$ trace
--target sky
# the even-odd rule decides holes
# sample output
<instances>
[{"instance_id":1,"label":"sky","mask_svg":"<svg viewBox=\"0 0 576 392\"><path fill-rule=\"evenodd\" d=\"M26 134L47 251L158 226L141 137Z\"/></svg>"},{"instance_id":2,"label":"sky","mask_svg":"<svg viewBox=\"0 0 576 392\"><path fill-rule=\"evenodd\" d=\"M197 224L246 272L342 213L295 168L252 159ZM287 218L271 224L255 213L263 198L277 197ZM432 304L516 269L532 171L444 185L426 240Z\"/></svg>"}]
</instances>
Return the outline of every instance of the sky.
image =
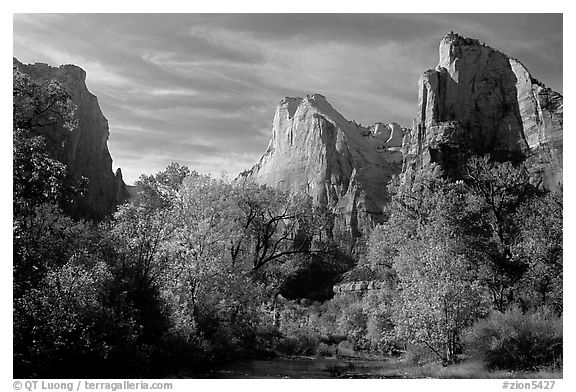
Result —
<instances>
[{"instance_id":1,"label":"sky","mask_svg":"<svg viewBox=\"0 0 576 392\"><path fill-rule=\"evenodd\" d=\"M536 79L563 94L563 14L13 14L13 55L24 63L75 64L87 71L87 88L96 96L110 127L109 149L114 161L114 169L121 167L126 182L132 184L142 173L151 174L162 170L171 162L178 162L200 172L219 175L224 171L232 177L256 164L268 145L276 105L284 97L320 93L345 117L365 125L377 122L397 122L409 128L417 110L417 80L423 72L438 65L438 43L449 30L474 38L521 61Z\"/></svg>"}]
</instances>

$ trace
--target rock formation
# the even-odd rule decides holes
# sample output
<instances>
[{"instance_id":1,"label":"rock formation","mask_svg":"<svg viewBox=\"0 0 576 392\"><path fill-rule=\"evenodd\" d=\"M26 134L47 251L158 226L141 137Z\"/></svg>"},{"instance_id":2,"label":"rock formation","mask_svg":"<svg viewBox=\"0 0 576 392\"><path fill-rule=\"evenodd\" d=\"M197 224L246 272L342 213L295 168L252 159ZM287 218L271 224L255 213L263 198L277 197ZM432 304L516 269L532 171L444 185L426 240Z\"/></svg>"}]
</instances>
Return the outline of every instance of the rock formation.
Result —
<instances>
[{"instance_id":1,"label":"rock formation","mask_svg":"<svg viewBox=\"0 0 576 392\"><path fill-rule=\"evenodd\" d=\"M335 285L333 287L333 293L338 294L353 293L351 292L362 293L367 291L376 290L380 290L384 289L389 288L386 282L377 280L373 280L369 281L349 281Z\"/></svg>"},{"instance_id":2,"label":"rock formation","mask_svg":"<svg viewBox=\"0 0 576 392\"><path fill-rule=\"evenodd\" d=\"M338 225L349 230L353 237L359 236L364 226L383 220L383 207L389 200L387 186L393 174L399 174L402 160L401 145L403 129L397 124L376 124L367 128L347 120L330 105L322 94L315 94L303 98L284 98L277 107L272 128L272 138L266 151L258 163L251 170L241 174L242 179L268 185L290 192L304 192L312 196L316 201L332 208L338 218Z\"/></svg>"},{"instance_id":3,"label":"rock formation","mask_svg":"<svg viewBox=\"0 0 576 392\"><path fill-rule=\"evenodd\" d=\"M90 93L85 84L86 74L84 70L74 65L65 65L58 67L52 67L44 63L28 64L23 64L14 58L13 65L33 79L43 82L55 79L60 82L70 95L73 102L77 107L75 115L78 126L71 132L61 132L63 136L61 151L51 151L55 158L66 164L74 179L78 180L85 176L88 180L87 190L85 195L76 200L71 212L74 216L101 219L112 212L117 204L124 201L128 198L128 191L123 181L120 169L115 175L112 170L112 159L108 150L107 143L109 135L108 122L102 113L98 103L97 97Z\"/></svg>"},{"instance_id":4,"label":"rock formation","mask_svg":"<svg viewBox=\"0 0 576 392\"><path fill-rule=\"evenodd\" d=\"M563 97L536 80L520 62L473 39L464 38L451 32L441 42L439 48L439 63L436 69L426 71L419 80L418 105L418 116L411 131L406 133L403 145L403 179L409 183L416 171L434 162L438 164L446 174L454 178L460 177L462 164L470 154L489 154L496 160L524 161L534 184L549 189L562 181L563 109Z\"/></svg>"}]
</instances>

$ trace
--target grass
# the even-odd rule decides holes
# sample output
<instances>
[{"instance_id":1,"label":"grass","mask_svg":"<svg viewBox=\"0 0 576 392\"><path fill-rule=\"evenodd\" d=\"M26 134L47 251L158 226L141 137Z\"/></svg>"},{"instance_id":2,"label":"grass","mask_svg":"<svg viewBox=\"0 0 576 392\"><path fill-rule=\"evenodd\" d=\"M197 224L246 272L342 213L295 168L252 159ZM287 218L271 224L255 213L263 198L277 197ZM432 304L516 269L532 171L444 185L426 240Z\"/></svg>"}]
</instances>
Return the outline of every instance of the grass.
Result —
<instances>
[{"instance_id":1,"label":"grass","mask_svg":"<svg viewBox=\"0 0 576 392\"><path fill-rule=\"evenodd\" d=\"M445 367L439 362L433 362L421 365L413 365L406 363L404 359L391 359L388 366L384 369L376 371L373 375L374 378L423 378L446 379L501 379L505 378L524 379L561 379L563 376L562 369L554 368L548 368L537 371L519 371L491 370L487 369L481 361L470 359L465 360L459 363Z\"/></svg>"}]
</instances>

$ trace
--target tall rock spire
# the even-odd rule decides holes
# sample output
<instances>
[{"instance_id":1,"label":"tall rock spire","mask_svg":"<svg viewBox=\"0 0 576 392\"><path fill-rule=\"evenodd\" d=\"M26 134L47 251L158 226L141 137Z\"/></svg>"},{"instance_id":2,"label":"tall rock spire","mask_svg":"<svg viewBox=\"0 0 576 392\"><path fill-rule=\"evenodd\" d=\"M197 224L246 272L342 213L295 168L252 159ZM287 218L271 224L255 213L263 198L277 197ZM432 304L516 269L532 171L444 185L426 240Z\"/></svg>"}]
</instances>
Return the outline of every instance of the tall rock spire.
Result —
<instances>
[{"instance_id":1,"label":"tall rock spire","mask_svg":"<svg viewBox=\"0 0 576 392\"><path fill-rule=\"evenodd\" d=\"M273 120L272 137L267 150L258 163L250 171L243 173L243 178L291 192L304 192L312 196L317 202L330 207L337 214L339 226L350 230L352 236L359 236L365 226L383 220L383 208L389 199L387 187L392 175L400 173L402 128L397 124L379 124L366 128L346 119L330 105L323 95L315 94L302 98L285 98L279 103Z\"/></svg>"},{"instance_id":2,"label":"tall rock spire","mask_svg":"<svg viewBox=\"0 0 576 392\"><path fill-rule=\"evenodd\" d=\"M436 69L426 71L419 79L418 114L412 130L406 136L403 147L404 157L404 179L409 181L415 171L433 162L439 164L449 176L460 177L461 162L470 154L491 154L494 159L503 160L525 161L534 183L545 188L553 187L562 180L563 97L537 81L520 62L475 40L450 33L441 40L439 48L439 63Z\"/></svg>"}]
</instances>

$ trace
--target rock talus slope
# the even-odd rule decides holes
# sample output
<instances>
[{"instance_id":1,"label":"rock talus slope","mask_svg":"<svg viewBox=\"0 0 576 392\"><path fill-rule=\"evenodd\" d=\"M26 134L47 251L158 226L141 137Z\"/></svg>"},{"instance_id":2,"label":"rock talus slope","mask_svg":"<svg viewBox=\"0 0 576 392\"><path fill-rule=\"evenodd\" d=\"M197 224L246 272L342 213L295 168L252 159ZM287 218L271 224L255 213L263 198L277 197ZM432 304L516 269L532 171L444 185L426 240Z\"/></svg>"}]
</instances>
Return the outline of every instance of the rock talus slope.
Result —
<instances>
[{"instance_id":1,"label":"rock talus slope","mask_svg":"<svg viewBox=\"0 0 576 392\"><path fill-rule=\"evenodd\" d=\"M549 189L562 181L563 111L563 97L536 80L520 62L475 40L450 33L441 42L439 48L439 63L436 69L427 71L420 77L418 96L418 114L411 131L406 133L402 148L404 157L403 180L410 182L417 170L435 162L451 177L460 177L462 165L469 154L489 154L496 160L524 161L534 184Z\"/></svg>"},{"instance_id":2,"label":"rock talus slope","mask_svg":"<svg viewBox=\"0 0 576 392\"><path fill-rule=\"evenodd\" d=\"M74 178L79 179L83 176L89 180L85 195L76 200L72 213L77 216L97 219L101 219L112 212L116 205L128 199L128 193L120 171L114 174L112 170L112 161L107 144L109 133L108 122L102 113L96 96L89 92L85 83L86 75L84 70L74 65L65 65L58 67L53 67L43 63L29 64L23 64L14 58L13 65L32 78L42 82L55 79L60 82L70 95L73 102L77 107L75 115L78 125L71 133L66 132L62 151L53 152L58 159L67 165Z\"/></svg>"},{"instance_id":3,"label":"rock talus slope","mask_svg":"<svg viewBox=\"0 0 576 392\"><path fill-rule=\"evenodd\" d=\"M367 128L347 120L328 103L325 97L318 93L304 98L284 98L277 107L272 126L272 138L265 153L257 164L251 170L240 174L244 180L272 186L288 192L304 192L312 196L314 200L333 209L338 219L339 226L349 230L353 236L359 236L364 226L383 221L383 207L389 200L387 186L393 174L399 174L402 158L400 150L403 130L398 124L376 124Z\"/></svg>"}]
</instances>

